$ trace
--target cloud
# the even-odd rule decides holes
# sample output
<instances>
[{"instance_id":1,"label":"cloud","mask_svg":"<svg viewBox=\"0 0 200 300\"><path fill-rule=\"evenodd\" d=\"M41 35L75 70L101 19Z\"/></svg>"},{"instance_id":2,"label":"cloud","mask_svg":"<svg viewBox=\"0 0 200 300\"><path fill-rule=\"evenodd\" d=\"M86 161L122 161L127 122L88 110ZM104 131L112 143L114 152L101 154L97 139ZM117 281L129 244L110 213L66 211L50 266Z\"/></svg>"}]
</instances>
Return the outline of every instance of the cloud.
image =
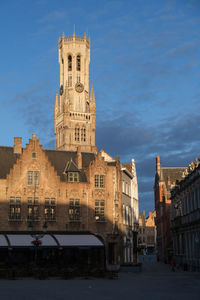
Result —
<instances>
[{"instance_id":1,"label":"cloud","mask_svg":"<svg viewBox=\"0 0 200 300\"><path fill-rule=\"evenodd\" d=\"M15 109L15 114L16 118L20 117L24 124L24 127L27 128L30 137L32 133L36 133L40 139L40 143L47 144L50 148L50 142L54 136L53 132L53 111L54 97L46 92L46 87L50 85L50 82L46 81L42 81L44 82L39 82L35 84L28 87L26 91L16 94L10 101ZM53 99L50 102L49 99Z\"/></svg>"},{"instance_id":2,"label":"cloud","mask_svg":"<svg viewBox=\"0 0 200 300\"><path fill-rule=\"evenodd\" d=\"M65 11L60 11L54 10L56 11L53 11L37 20L38 23L44 23L55 22L59 20L63 20L63 19L67 18L67 15Z\"/></svg>"},{"instance_id":3,"label":"cloud","mask_svg":"<svg viewBox=\"0 0 200 300\"><path fill-rule=\"evenodd\" d=\"M46 26L42 27L38 30L32 33L29 33L29 37L33 38L38 37L42 36L40 35L45 35L52 31L55 27L55 26L51 24L47 24L49 25L44 25Z\"/></svg>"},{"instance_id":4,"label":"cloud","mask_svg":"<svg viewBox=\"0 0 200 300\"><path fill-rule=\"evenodd\" d=\"M135 157L140 195L140 207L152 209L154 205L154 194L153 190L155 171L155 161L156 155L161 155L161 165L166 166L185 167L193 160L200 155L200 129L199 116L198 112L194 112L186 111L184 115L180 115L178 112L172 117L163 119L160 125L161 126L151 125L130 113L124 112L118 118L107 121L98 120L96 134L96 139L99 150L102 148L113 156L119 155L122 163L130 162L131 158Z\"/></svg>"}]
</instances>

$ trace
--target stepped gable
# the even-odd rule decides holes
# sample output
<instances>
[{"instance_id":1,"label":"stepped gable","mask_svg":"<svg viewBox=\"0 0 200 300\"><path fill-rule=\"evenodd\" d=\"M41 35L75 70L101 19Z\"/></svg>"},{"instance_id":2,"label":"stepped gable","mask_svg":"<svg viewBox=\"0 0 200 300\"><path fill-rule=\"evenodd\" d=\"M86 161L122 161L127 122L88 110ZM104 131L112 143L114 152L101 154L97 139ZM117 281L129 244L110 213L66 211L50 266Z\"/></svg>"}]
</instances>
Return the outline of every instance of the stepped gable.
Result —
<instances>
[{"instance_id":1,"label":"stepped gable","mask_svg":"<svg viewBox=\"0 0 200 300\"><path fill-rule=\"evenodd\" d=\"M10 172L10 171L13 167L17 160L20 156L20 154L15 154L14 152L14 148L12 147L0 146L0 179L6 179L6 177Z\"/></svg>"},{"instance_id":2,"label":"stepped gable","mask_svg":"<svg viewBox=\"0 0 200 300\"><path fill-rule=\"evenodd\" d=\"M82 154L82 167L84 168L89 166L91 162L95 159L96 155L93 153L85 152L80 153Z\"/></svg>"},{"instance_id":3,"label":"stepped gable","mask_svg":"<svg viewBox=\"0 0 200 300\"><path fill-rule=\"evenodd\" d=\"M64 171L68 163L72 160L75 165L77 164L77 152L73 151L64 151L48 150L44 150L46 155L47 155L48 159L52 165L62 181L66 181L66 174L64 174ZM10 172L17 160L20 156L20 154L18 154L14 153L14 147L0 146L0 179L6 179L6 177ZM95 155L96 154L92 153L83 152L82 155L82 165L84 167L80 170L78 169L80 173L80 181L83 182L87 182L87 179L83 169L89 166L91 162L95 159ZM77 171L77 167L73 170L71 169L72 165L71 164L70 171Z\"/></svg>"},{"instance_id":4,"label":"stepped gable","mask_svg":"<svg viewBox=\"0 0 200 300\"><path fill-rule=\"evenodd\" d=\"M95 157L94 153L90 153L84 152L82 154L82 164L83 168L78 170L77 163L77 152L73 151L69 151L51 150L44 150L50 162L54 168L61 180L62 181L66 182L67 178L67 176L66 171L70 171L74 172L79 171L80 173L80 182L87 182L87 179L83 169L84 168L89 166L89 165L95 158Z\"/></svg>"}]
</instances>

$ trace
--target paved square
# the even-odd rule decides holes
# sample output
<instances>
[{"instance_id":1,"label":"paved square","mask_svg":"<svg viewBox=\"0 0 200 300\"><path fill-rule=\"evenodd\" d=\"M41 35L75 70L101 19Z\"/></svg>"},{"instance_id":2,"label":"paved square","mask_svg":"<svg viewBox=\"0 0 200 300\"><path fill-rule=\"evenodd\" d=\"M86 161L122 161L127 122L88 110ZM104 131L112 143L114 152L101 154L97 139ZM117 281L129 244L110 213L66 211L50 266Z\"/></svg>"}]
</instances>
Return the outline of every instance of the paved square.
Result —
<instances>
[{"instance_id":1,"label":"paved square","mask_svg":"<svg viewBox=\"0 0 200 300\"><path fill-rule=\"evenodd\" d=\"M63 280L57 279L37 280L29 278L14 280L0 280L0 300L12 300L16 299L25 300L50 300L69 299L76 300L93 299L97 300L120 299L124 300L125 298L142 300L140 299L157 300L175 300L179 299L184 300L193 300L200 299L200 273L192 273L179 271L171 272L169 265L165 265L161 263L145 263L143 267L143 271L139 273L124 272L120 272L119 279L115 280L105 279L77 279Z\"/></svg>"}]
</instances>

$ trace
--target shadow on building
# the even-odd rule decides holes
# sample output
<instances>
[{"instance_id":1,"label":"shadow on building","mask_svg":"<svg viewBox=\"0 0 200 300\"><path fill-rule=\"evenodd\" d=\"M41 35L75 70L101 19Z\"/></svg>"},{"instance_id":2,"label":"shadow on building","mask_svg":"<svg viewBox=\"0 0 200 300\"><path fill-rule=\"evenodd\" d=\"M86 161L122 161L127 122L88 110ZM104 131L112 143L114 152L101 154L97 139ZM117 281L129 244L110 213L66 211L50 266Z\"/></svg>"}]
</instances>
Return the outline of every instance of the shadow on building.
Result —
<instances>
[{"instance_id":1,"label":"shadow on building","mask_svg":"<svg viewBox=\"0 0 200 300\"><path fill-rule=\"evenodd\" d=\"M66 219L66 223L61 225L67 230L55 230L56 226L56 221L47 221L43 218L29 220L25 219L10 221L10 231L0 231L0 276L5 278L7 276L31 276L43 272L43 276L69 276L93 274L96 276L103 274L106 270L109 271L118 270L120 265L120 259L123 254L123 250L122 231L105 216L105 220L95 220L95 213L93 209L83 206L80 213L88 215L88 222L85 218L87 224L83 224L80 220L74 220L70 221ZM57 214L64 210L68 210L67 206L58 205L57 208ZM45 231L41 231L43 224L47 225ZM20 230L20 228L27 226L27 230Z\"/></svg>"}]
</instances>

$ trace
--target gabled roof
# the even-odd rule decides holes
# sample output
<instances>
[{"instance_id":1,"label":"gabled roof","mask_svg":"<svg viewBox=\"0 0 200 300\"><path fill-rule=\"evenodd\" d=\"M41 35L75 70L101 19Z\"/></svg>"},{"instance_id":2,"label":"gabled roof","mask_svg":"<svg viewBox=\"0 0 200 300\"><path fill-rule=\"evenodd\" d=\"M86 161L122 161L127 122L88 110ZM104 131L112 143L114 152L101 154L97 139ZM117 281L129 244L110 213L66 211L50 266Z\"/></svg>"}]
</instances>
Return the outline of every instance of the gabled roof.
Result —
<instances>
[{"instance_id":1,"label":"gabled roof","mask_svg":"<svg viewBox=\"0 0 200 300\"><path fill-rule=\"evenodd\" d=\"M17 159L20 155L21 154L14 154L13 147L10 147L0 146L0 179L6 179L6 177L10 172L10 170L14 167L12 166L16 163Z\"/></svg>"},{"instance_id":2,"label":"gabled roof","mask_svg":"<svg viewBox=\"0 0 200 300\"><path fill-rule=\"evenodd\" d=\"M172 185L176 184L176 180L178 180L178 181L182 179L182 174L185 169L185 167L161 167L162 177L163 175L163 181L164 179L166 186L168 183L168 181L170 185Z\"/></svg>"},{"instance_id":3,"label":"gabled roof","mask_svg":"<svg viewBox=\"0 0 200 300\"><path fill-rule=\"evenodd\" d=\"M132 173L132 164L123 164L124 167L131 173Z\"/></svg>"},{"instance_id":4,"label":"gabled roof","mask_svg":"<svg viewBox=\"0 0 200 300\"><path fill-rule=\"evenodd\" d=\"M80 182L87 182L87 180L86 176L84 172L84 168L88 167L90 164L95 158L95 154L93 153L89 153L85 152L81 153L82 155L82 169L80 170L78 169L77 164L77 152L73 151L46 150L44 150L45 154L46 154L49 161L54 168L61 180L65 182L67 177L64 173L66 167L72 160L72 162L69 166L71 171L77 171L77 169L80 173ZM6 179L6 177L10 172L17 160L20 156L20 154L16 154L14 153L14 149L15 148L11 147L0 146L0 179Z\"/></svg>"},{"instance_id":5,"label":"gabled roof","mask_svg":"<svg viewBox=\"0 0 200 300\"><path fill-rule=\"evenodd\" d=\"M79 172L80 171L78 167L73 161L72 159L69 161L68 161L64 171L64 173L71 172Z\"/></svg>"},{"instance_id":6,"label":"gabled roof","mask_svg":"<svg viewBox=\"0 0 200 300\"><path fill-rule=\"evenodd\" d=\"M80 172L80 182L87 182L87 179L83 169L89 166L91 162L95 159L95 154L93 153L82 152L82 170L78 169L77 164L77 152L73 151L69 151L51 150L44 150L49 160L62 181L66 181L67 179L66 173L64 173L65 169L69 164L70 171ZM72 162L72 163L69 162L73 161Z\"/></svg>"}]
</instances>

